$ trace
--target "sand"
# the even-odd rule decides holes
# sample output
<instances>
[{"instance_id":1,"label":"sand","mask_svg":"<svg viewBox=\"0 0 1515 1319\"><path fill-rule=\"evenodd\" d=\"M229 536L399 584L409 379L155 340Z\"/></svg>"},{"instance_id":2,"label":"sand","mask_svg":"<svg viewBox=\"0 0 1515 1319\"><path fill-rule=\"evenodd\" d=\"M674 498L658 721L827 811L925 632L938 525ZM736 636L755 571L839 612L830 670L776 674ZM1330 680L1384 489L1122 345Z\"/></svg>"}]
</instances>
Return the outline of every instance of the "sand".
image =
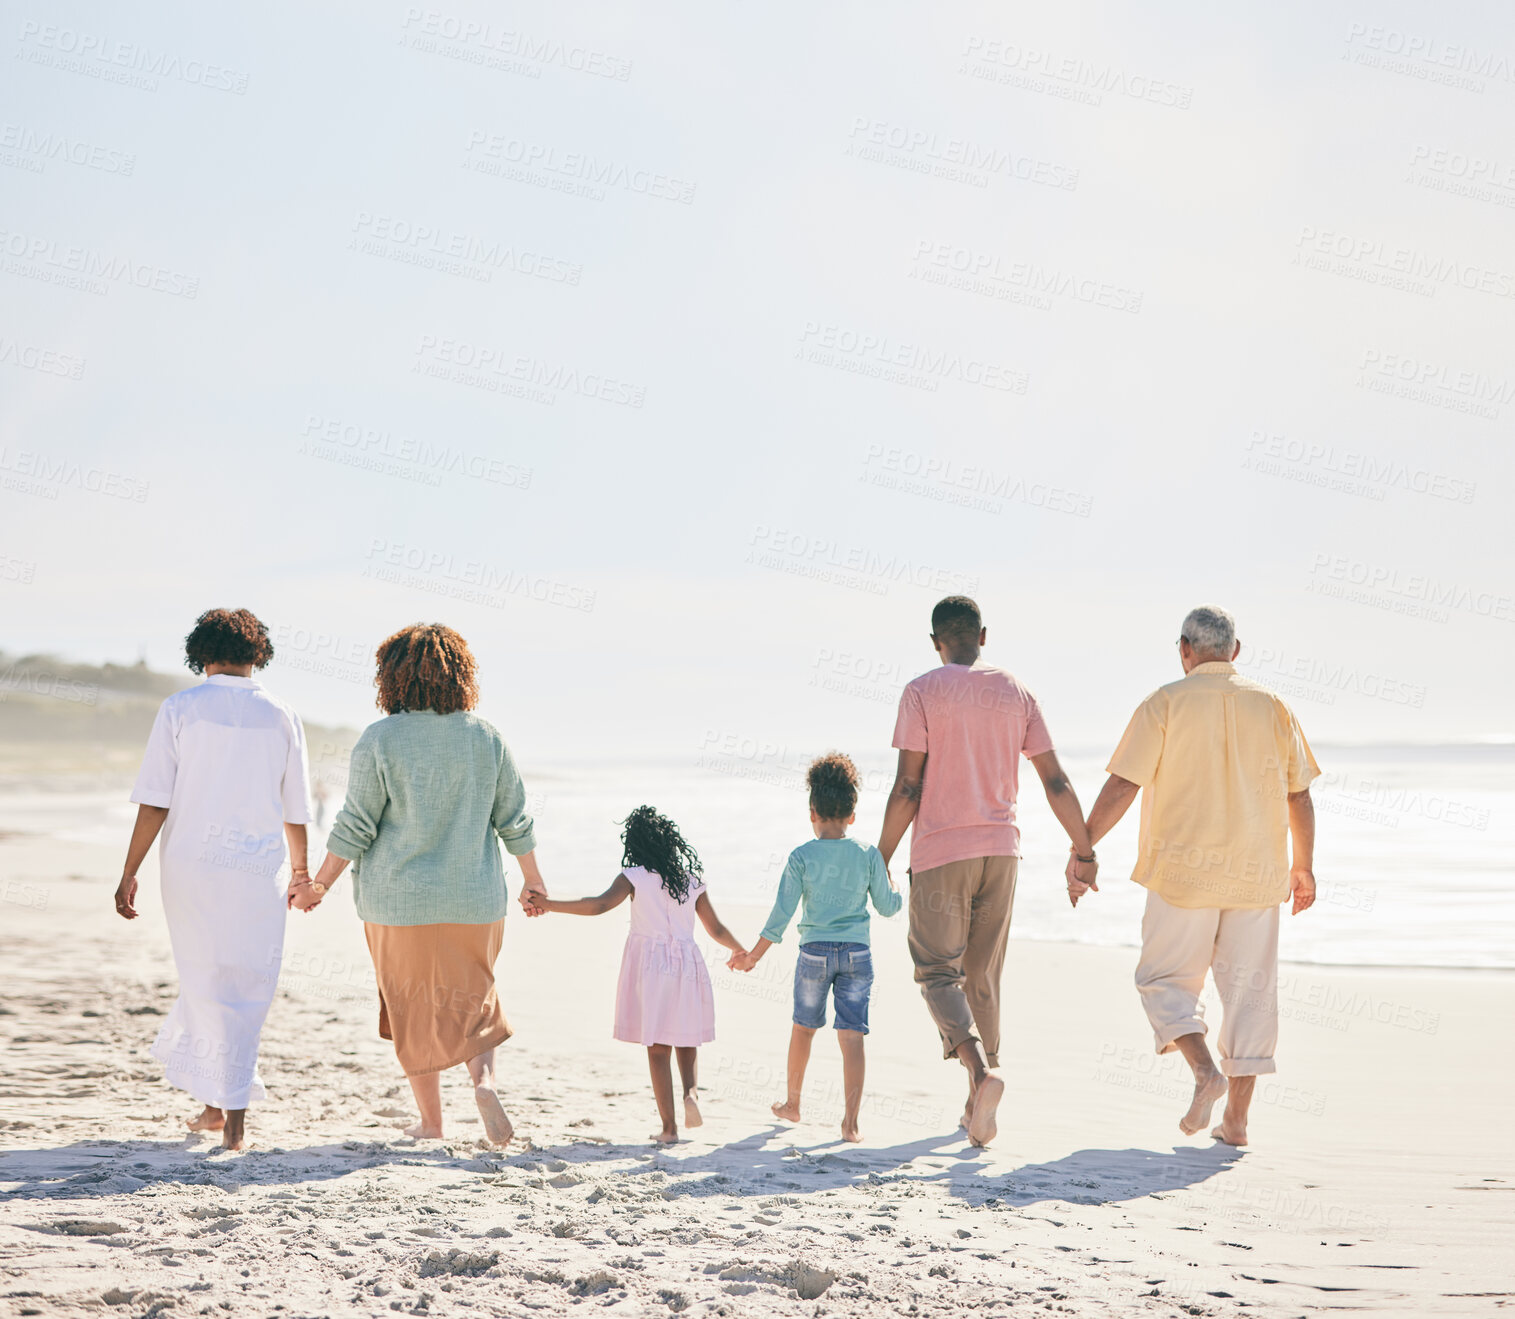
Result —
<instances>
[{"instance_id":1,"label":"sand","mask_svg":"<svg viewBox=\"0 0 1515 1319\"><path fill-rule=\"evenodd\" d=\"M150 860L136 923L119 922L109 904L125 835L82 816L64 842L26 824L47 817L48 802L7 796L0 808L0 942L5 968L0 1125L0 1314L216 1315L560 1314L583 1306L624 1315L944 1315L964 1310L1092 1315L1488 1314L1515 1299L1515 1167L1509 1121L1507 1040L1515 980L1496 974L1284 968L1282 1071L1262 1083L1244 1152L1177 1132L1189 1089L1175 1059L1156 1059L1130 981L1135 951L1013 942L1006 975L1008 1091L994 1148L974 1151L955 1127L964 1095L960 1068L944 1061L910 976L901 922L875 923L876 982L862 1146L838 1140L840 1070L833 1041L819 1037L803 1123L786 1128L767 1113L782 1087L792 941L745 978L716 967L718 1041L700 1052L706 1124L666 1151L647 1143L656 1124L643 1051L609 1039L623 917L510 919L499 971L516 1037L501 1051L502 1092L519 1137L504 1151L487 1146L461 1070L446 1077L447 1138L416 1143L399 1132L414 1109L389 1047L376 1037L371 976L347 889L292 927L283 983L263 1040L269 1099L249 1114L254 1149L234 1155L182 1127L196 1105L165 1085L148 1048L175 986ZM764 913L726 906L721 915L751 939Z\"/></svg>"}]
</instances>

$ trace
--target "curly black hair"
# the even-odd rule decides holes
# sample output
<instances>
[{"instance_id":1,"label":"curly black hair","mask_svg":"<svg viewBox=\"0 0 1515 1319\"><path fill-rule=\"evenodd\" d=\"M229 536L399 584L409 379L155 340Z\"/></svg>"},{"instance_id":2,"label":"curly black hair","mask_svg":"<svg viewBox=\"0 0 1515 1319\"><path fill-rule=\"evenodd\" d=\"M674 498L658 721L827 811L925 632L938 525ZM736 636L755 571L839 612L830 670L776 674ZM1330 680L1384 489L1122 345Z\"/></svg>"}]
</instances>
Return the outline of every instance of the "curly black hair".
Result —
<instances>
[{"instance_id":1,"label":"curly black hair","mask_svg":"<svg viewBox=\"0 0 1515 1319\"><path fill-rule=\"evenodd\" d=\"M843 753L832 751L814 760L808 769L807 778L811 806L822 820L843 821L854 814L859 794L859 773L853 761Z\"/></svg>"},{"instance_id":2,"label":"curly black hair","mask_svg":"<svg viewBox=\"0 0 1515 1319\"><path fill-rule=\"evenodd\" d=\"M695 851L682 836L674 822L651 807L644 805L633 809L623 823L623 866L642 867L657 874L669 895L682 904L686 899L692 886L703 878L703 866Z\"/></svg>"},{"instance_id":3,"label":"curly black hair","mask_svg":"<svg viewBox=\"0 0 1515 1319\"><path fill-rule=\"evenodd\" d=\"M207 665L222 663L238 666L249 665L262 670L275 655L266 625L247 609L218 609L207 610L198 618L192 631L185 639L185 663L192 673L203 674Z\"/></svg>"}]
</instances>

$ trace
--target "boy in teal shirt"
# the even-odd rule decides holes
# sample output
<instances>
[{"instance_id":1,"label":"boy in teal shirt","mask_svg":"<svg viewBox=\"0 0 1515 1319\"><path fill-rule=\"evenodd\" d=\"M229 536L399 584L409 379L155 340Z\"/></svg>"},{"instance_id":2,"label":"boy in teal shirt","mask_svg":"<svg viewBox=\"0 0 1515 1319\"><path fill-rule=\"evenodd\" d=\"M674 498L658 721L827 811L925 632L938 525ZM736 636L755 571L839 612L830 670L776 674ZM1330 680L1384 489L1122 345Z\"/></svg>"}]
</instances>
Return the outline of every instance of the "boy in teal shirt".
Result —
<instances>
[{"instance_id":1,"label":"boy in teal shirt","mask_svg":"<svg viewBox=\"0 0 1515 1319\"><path fill-rule=\"evenodd\" d=\"M865 1072L864 1041L873 973L869 945L869 899L882 917L899 912L904 899L891 880L879 850L844 836L854 820L860 776L852 760L834 751L813 761L807 775L812 826L816 837L790 853L769 920L751 951L732 960L733 969L750 971L784 931L803 900L795 974L793 1026L788 1056L788 1093L785 1101L772 1105L774 1115L789 1122L799 1121L801 1090L815 1032L824 1025L827 995L833 996L835 1028L843 1059L844 1091L843 1139L861 1141L858 1122Z\"/></svg>"}]
</instances>

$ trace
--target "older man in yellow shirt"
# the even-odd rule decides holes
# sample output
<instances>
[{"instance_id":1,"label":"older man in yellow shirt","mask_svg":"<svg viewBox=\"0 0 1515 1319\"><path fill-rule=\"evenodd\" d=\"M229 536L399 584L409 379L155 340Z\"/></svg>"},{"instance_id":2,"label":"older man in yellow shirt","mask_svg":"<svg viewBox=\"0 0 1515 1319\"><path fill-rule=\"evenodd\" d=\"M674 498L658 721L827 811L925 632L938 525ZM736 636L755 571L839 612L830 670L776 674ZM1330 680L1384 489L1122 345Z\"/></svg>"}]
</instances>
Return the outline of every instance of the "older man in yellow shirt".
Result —
<instances>
[{"instance_id":1,"label":"older man in yellow shirt","mask_svg":"<svg viewBox=\"0 0 1515 1319\"><path fill-rule=\"evenodd\" d=\"M1207 1125L1212 1107L1225 1094L1228 1103L1213 1137L1233 1145L1247 1144L1246 1123L1257 1076L1275 1072L1279 905L1292 896L1295 915L1314 903L1313 849L1315 824L1309 785L1320 772L1295 715L1275 693L1237 674L1232 663L1239 651L1233 617L1223 609L1206 605L1188 613L1177 645L1186 677L1158 689L1139 705L1107 767L1110 775L1088 817L1089 836L1096 842L1120 820L1139 791L1142 795L1138 857L1132 879L1148 889L1136 981L1160 1054L1179 1050L1195 1074L1194 1098L1179 1127L1188 1135ZM1209 1050L1200 999L1207 971L1212 971L1223 1007L1218 1068ZM1094 885L1080 880L1070 861L1067 884L1074 902Z\"/></svg>"}]
</instances>

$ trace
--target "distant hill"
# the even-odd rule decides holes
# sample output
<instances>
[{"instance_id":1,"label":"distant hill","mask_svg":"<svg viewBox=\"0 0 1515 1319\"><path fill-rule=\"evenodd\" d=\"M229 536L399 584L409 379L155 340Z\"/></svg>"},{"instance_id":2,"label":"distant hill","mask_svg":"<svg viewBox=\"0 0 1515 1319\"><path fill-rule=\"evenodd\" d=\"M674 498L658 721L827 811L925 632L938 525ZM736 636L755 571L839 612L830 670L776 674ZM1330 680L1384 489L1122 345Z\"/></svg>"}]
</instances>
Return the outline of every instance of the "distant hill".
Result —
<instances>
[{"instance_id":1,"label":"distant hill","mask_svg":"<svg viewBox=\"0 0 1515 1319\"><path fill-rule=\"evenodd\" d=\"M72 784L90 780L118 781L124 773L134 772L159 705L166 696L201 680L187 672L177 675L155 672L142 663L93 665L73 663L45 654L19 656L0 651L0 785L63 776ZM342 759L356 737L356 730L306 724L307 739L329 765Z\"/></svg>"}]
</instances>

